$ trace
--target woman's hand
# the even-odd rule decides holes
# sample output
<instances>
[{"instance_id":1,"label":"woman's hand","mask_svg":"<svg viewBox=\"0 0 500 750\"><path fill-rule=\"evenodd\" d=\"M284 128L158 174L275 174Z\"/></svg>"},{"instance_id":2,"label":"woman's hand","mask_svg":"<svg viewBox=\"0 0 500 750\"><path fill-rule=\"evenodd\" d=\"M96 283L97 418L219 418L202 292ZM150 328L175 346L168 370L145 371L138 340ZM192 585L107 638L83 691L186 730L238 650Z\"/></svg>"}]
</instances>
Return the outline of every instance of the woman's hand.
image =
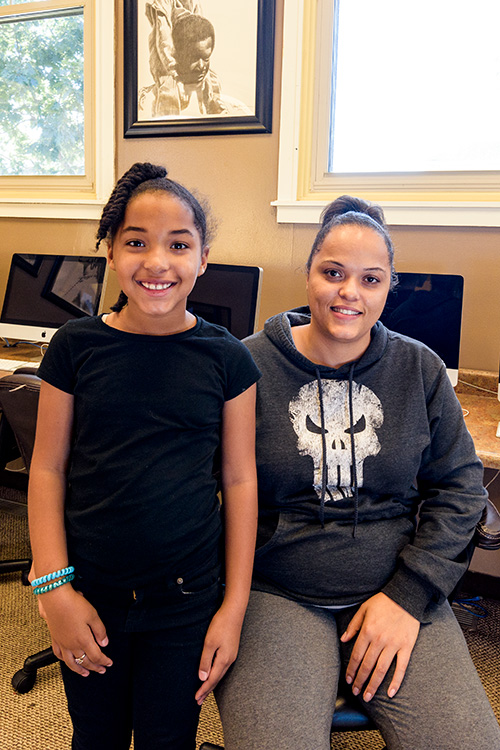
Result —
<instances>
[{"instance_id":1,"label":"woman's hand","mask_svg":"<svg viewBox=\"0 0 500 750\"><path fill-rule=\"evenodd\" d=\"M358 633L346 671L346 681L352 685L353 693L358 695L369 678L368 683L362 697L366 701L371 700L396 657L396 665L394 674L388 689L388 695L391 699L400 688L420 629L420 622L384 593L378 593L362 604L352 619L340 640L345 643L349 641Z\"/></svg>"},{"instance_id":2,"label":"woman's hand","mask_svg":"<svg viewBox=\"0 0 500 750\"><path fill-rule=\"evenodd\" d=\"M49 628L52 640L52 647L57 658L63 661L72 670L83 676L88 676L91 670L104 675L107 667L112 666L112 660L101 651L101 647L105 647L108 643L105 628L95 609L83 596L80 592L75 591L71 585L67 584L57 589L38 596L39 609ZM80 660L84 654L83 662L79 664L76 659Z\"/></svg>"},{"instance_id":3,"label":"woman's hand","mask_svg":"<svg viewBox=\"0 0 500 750\"><path fill-rule=\"evenodd\" d=\"M237 655L244 613L230 611L223 603L221 607L214 616L211 622L206 635L199 670L199 677L203 683L194 697L200 706L207 696L215 687L235 660Z\"/></svg>"}]
</instances>

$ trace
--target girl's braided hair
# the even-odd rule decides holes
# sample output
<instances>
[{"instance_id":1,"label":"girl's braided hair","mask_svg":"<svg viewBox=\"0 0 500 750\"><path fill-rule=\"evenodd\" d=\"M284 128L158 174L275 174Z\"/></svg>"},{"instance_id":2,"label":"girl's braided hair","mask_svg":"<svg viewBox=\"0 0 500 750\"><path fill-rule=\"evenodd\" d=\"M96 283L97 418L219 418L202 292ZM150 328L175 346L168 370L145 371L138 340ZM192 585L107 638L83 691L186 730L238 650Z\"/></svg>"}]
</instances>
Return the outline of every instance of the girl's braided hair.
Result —
<instances>
[{"instance_id":1,"label":"girl's braided hair","mask_svg":"<svg viewBox=\"0 0 500 750\"><path fill-rule=\"evenodd\" d=\"M194 224L200 235L202 248L208 244L210 232L207 223L207 218L205 210L193 194L180 184L167 178L167 171L165 167L146 163L137 162L119 179L109 199L102 212L96 236L96 251L103 239L111 243L124 219L127 206L132 198L147 192L165 192L173 195L192 211ZM118 313L128 302L127 296L121 291L118 300L110 309Z\"/></svg>"},{"instance_id":2,"label":"girl's braided hair","mask_svg":"<svg viewBox=\"0 0 500 750\"><path fill-rule=\"evenodd\" d=\"M370 228L382 237L387 248L391 271L391 289L399 283L394 267L394 247L385 220L383 210L379 205L370 203L363 199L346 195L342 195L324 208L321 217L322 225L316 237L306 264L306 269L309 273L314 256L320 251L324 241L331 230L338 226L352 225Z\"/></svg>"}]
</instances>

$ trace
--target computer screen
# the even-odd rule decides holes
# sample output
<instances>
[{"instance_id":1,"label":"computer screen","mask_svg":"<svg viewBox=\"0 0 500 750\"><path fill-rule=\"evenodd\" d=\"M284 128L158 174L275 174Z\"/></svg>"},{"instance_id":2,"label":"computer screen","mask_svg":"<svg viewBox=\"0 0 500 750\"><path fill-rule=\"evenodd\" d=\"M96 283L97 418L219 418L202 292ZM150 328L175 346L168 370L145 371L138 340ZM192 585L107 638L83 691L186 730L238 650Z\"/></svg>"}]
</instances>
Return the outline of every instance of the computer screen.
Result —
<instances>
[{"instance_id":1,"label":"computer screen","mask_svg":"<svg viewBox=\"0 0 500 750\"><path fill-rule=\"evenodd\" d=\"M188 299L187 310L209 322L224 326L237 338L242 339L254 333L257 322L260 299L262 268L255 266L249 266L213 263L208 263L206 273L197 279L195 286Z\"/></svg>"},{"instance_id":2,"label":"computer screen","mask_svg":"<svg viewBox=\"0 0 500 750\"><path fill-rule=\"evenodd\" d=\"M106 257L93 255L85 256L30 254L21 254L15 253L12 257L0 320L0 337L45 342L49 341L56 330L70 319L99 314L104 291L107 265Z\"/></svg>"},{"instance_id":3,"label":"computer screen","mask_svg":"<svg viewBox=\"0 0 500 750\"><path fill-rule=\"evenodd\" d=\"M445 363L451 381L454 386L458 383L459 358L464 281L462 276L450 274L403 273L398 273L399 283L389 294L386 305L380 319L387 328L421 341L435 351Z\"/></svg>"}]
</instances>

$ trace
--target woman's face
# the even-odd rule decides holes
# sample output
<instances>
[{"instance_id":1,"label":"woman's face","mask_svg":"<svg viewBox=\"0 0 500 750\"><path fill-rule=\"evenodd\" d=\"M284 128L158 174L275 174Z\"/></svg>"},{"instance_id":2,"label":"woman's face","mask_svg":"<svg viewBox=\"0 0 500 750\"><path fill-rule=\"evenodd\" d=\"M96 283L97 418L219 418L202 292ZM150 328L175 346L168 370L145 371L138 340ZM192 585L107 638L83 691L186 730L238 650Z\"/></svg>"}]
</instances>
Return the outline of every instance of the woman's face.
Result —
<instances>
[{"instance_id":1,"label":"woman's face","mask_svg":"<svg viewBox=\"0 0 500 750\"><path fill-rule=\"evenodd\" d=\"M325 343L333 346L338 353L339 361L347 362L358 358L367 348L370 342L370 330L382 313L390 287L391 269L388 252L384 239L374 229L352 225L334 227L326 237L320 250L313 258L308 276L307 287L311 316L311 331Z\"/></svg>"}]
</instances>

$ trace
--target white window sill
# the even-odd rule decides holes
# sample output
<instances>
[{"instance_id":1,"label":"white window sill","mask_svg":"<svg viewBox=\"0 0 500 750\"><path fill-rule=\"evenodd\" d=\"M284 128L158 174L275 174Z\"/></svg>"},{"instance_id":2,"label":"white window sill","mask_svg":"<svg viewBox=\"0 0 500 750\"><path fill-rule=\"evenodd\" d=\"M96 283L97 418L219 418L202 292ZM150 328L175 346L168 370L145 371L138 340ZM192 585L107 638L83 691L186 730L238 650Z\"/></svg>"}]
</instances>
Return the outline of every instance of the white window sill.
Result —
<instances>
[{"instance_id":1,"label":"white window sill","mask_svg":"<svg viewBox=\"0 0 500 750\"><path fill-rule=\"evenodd\" d=\"M38 202L36 200L0 201L0 217L29 218L58 219L79 220L77 219L95 220L100 218L105 202L94 200L83 201L74 199L75 200L59 200L49 201L45 200Z\"/></svg>"},{"instance_id":2,"label":"white window sill","mask_svg":"<svg viewBox=\"0 0 500 750\"><path fill-rule=\"evenodd\" d=\"M500 227L500 202L437 202L423 201L419 202L389 201L379 200L378 203L383 207L387 223L393 225L450 226L467 226ZM329 201L298 201L276 200L270 204L277 207L277 223L296 223L319 224L322 211Z\"/></svg>"}]
</instances>

